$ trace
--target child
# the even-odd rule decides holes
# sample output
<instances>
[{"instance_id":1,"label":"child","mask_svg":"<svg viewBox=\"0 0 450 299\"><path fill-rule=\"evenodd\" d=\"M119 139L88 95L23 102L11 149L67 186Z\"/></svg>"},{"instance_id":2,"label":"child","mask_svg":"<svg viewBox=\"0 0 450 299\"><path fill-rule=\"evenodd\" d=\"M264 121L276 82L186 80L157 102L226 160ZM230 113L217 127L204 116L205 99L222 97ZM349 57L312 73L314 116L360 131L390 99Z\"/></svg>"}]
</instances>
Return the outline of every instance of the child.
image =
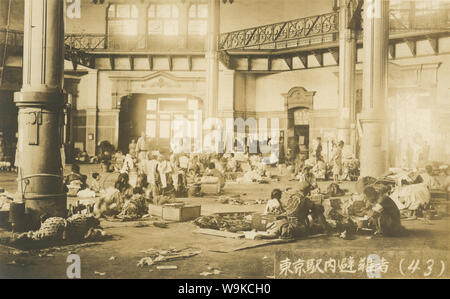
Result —
<instances>
[{"instance_id":1,"label":"child","mask_svg":"<svg viewBox=\"0 0 450 299\"><path fill-rule=\"evenodd\" d=\"M317 189L318 187L315 176L314 175L311 171L312 167L310 166L305 166L303 170L303 173L300 174L300 178L299 181L300 183L304 182L308 183L310 187L310 191Z\"/></svg>"},{"instance_id":2,"label":"child","mask_svg":"<svg viewBox=\"0 0 450 299\"><path fill-rule=\"evenodd\" d=\"M280 199L281 201L282 191L279 189L274 189L271 194L271 199L267 202L264 214L280 214L284 211L281 205Z\"/></svg>"}]
</instances>

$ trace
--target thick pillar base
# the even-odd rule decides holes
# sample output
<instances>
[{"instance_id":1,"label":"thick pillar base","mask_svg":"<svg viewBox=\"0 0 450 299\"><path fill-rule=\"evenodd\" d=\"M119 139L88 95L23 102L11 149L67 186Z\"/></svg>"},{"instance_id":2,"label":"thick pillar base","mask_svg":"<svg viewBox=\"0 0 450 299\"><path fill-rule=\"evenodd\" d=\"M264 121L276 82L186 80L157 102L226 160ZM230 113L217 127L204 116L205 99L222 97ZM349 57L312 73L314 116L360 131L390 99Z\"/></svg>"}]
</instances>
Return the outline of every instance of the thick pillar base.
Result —
<instances>
[{"instance_id":1,"label":"thick pillar base","mask_svg":"<svg viewBox=\"0 0 450 299\"><path fill-rule=\"evenodd\" d=\"M387 169L386 160L386 151L383 139L385 128L384 122L380 119L371 118L361 119L363 134L360 140L360 162L361 167L360 172L362 177L368 176L377 177L385 173Z\"/></svg>"},{"instance_id":2,"label":"thick pillar base","mask_svg":"<svg viewBox=\"0 0 450 299\"><path fill-rule=\"evenodd\" d=\"M29 228L34 229L39 228L41 216L56 217L61 217L65 218L67 215L67 200L66 196L62 196L57 198L37 199L29 199L25 200L25 212L27 216L29 223Z\"/></svg>"},{"instance_id":3,"label":"thick pillar base","mask_svg":"<svg viewBox=\"0 0 450 299\"><path fill-rule=\"evenodd\" d=\"M346 155L351 154L351 155L355 155L355 138L354 140L355 132L355 126L348 121L342 120L341 120L337 127L337 141L343 141L344 143L344 152Z\"/></svg>"}]
</instances>

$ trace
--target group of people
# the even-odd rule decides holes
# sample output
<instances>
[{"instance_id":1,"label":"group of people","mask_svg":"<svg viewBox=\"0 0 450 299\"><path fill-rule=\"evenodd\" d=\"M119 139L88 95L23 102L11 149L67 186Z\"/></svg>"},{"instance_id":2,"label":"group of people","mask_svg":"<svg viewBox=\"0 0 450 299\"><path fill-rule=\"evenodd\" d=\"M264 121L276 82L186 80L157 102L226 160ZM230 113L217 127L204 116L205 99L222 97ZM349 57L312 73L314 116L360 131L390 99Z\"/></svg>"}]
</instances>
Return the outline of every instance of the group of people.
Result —
<instances>
[{"instance_id":1,"label":"group of people","mask_svg":"<svg viewBox=\"0 0 450 299\"><path fill-rule=\"evenodd\" d=\"M317 187L317 180L326 180L329 176L329 170L331 170L333 181L336 183L345 177L344 173L346 173L343 161L343 150L344 144L343 140L334 146L329 165L325 162L322 153L321 137L316 138L314 147L309 158L308 159L300 154L298 155L294 162L293 169L295 178L301 182L308 182L315 190Z\"/></svg>"},{"instance_id":2,"label":"group of people","mask_svg":"<svg viewBox=\"0 0 450 299\"><path fill-rule=\"evenodd\" d=\"M271 199L267 202L264 214L278 215L277 220L268 224L266 233L257 234L257 238L267 239L282 238L301 238L312 234L323 233L328 233L335 229L339 233L351 231L356 231L357 225L351 215L341 215L341 219L339 225L332 226L327 220L324 214L325 210L324 206L311 200L311 192L313 188L308 182L302 182L296 190L287 190L283 192L279 189L274 189L271 194ZM367 221L365 228L372 229L375 235L394 237L404 236L408 233L401 223L401 218L400 211L395 202L384 191L372 186L368 186L364 189L363 196L364 204L363 208L358 215ZM281 200L284 196L287 200Z\"/></svg>"}]
</instances>

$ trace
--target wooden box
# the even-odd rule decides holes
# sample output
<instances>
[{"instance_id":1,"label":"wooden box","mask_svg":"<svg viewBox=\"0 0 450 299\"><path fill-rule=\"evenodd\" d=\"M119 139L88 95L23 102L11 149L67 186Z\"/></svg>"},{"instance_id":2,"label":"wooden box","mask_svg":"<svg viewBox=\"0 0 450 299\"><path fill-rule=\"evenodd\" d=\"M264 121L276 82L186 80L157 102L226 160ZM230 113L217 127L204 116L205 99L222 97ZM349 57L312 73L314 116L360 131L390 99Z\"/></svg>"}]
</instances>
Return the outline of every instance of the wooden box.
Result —
<instances>
[{"instance_id":1,"label":"wooden box","mask_svg":"<svg viewBox=\"0 0 450 299\"><path fill-rule=\"evenodd\" d=\"M193 220L197 218L201 215L201 206L199 205L191 205L177 206L165 205L163 208L162 213L162 217L164 220L179 221L181 222Z\"/></svg>"},{"instance_id":2,"label":"wooden box","mask_svg":"<svg viewBox=\"0 0 450 299\"><path fill-rule=\"evenodd\" d=\"M266 228L267 224L273 222L278 219L279 216L280 218L280 215L267 214L267 215L256 213L252 215L252 229L256 230L257 231L266 231Z\"/></svg>"},{"instance_id":3,"label":"wooden box","mask_svg":"<svg viewBox=\"0 0 450 299\"><path fill-rule=\"evenodd\" d=\"M205 194L216 195L220 193L220 183L218 182L216 183L202 183L201 186L201 192Z\"/></svg>"},{"instance_id":4,"label":"wooden box","mask_svg":"<svg viewBox=\"0 0 450 299\"><path fill-rule=\"evenodd\" d=\"M151 216L155 216L162 217L163 215L163 206L151 204L149 204L148 210L148 214L153 215Z\"/></svg>"}]
</instances>

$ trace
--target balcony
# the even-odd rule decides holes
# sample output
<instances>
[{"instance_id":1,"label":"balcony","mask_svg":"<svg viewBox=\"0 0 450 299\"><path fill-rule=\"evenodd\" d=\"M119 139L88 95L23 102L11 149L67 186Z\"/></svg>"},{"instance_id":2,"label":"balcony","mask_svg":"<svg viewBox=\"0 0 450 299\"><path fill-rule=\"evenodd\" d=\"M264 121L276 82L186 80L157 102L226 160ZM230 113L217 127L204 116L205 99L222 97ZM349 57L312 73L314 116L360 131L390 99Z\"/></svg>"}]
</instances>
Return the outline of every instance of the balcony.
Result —
<instances>
[{"instance_id":1,"label":"balcony","mask_svg":"<svg viewBox=\"0 0 450 299\"><path fill-rule=\"evenodd\" d=\"M277 50L293 48L310 48L315 46L332 44L338 42L339 34L339 12L332 13L293 20L225 33L220 35L219 44L219 50L223 51L238 50ZM390 35L406 34L410 35L427 33L446 32L450 31L450 9L434 10L418 10L413 12L408 9L391 9L390 14ZM363 37L360 31L359 38Z\"/></svg>"},{"instance_id":2,"label":"balcony","mask_svg":"<svg viewBox=\"0 0 450 299\"><path fill-rule=\"evenodd\" d=\"M337 12L327 14L299 19L257 27L221 34L219 41L219 50L246 49L275 49L297 47L324 43L336 40L339 32L339 17Z\"/></svg>"}]
</instances>

